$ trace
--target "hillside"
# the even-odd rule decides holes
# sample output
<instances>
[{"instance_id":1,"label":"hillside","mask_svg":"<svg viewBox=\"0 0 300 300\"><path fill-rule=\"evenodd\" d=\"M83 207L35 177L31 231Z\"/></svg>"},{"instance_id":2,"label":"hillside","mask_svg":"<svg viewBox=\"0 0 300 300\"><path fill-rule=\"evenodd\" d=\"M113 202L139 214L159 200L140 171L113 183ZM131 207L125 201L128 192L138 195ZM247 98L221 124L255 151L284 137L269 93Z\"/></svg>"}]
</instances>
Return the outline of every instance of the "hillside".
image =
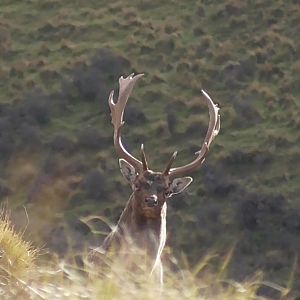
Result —
<instances>
[{"instance_id":1,"label":"hillside","mask_svg":"<svg viewBox=\"0 0 300 300\"><path fill-rule=\"evenodd\" d=\"M224 256L234 244L235 251L230 267L230 276L236 279L243 279L258 270L263 270L267 279L285 286L300 248L299 236L300 228L299 108L300 80L299 24L300 10L299 1L240 1L236 0L212 1L188 1L134 0L126 2L117 0L108 4L104 1L33 0L23 1L2 0L0 7L0 199L13 209L14 223L21 228L27 224L24 206L30 218L26 234L36 245L42 245L63 256L71 249L78 251L86 243L94 244L103 239L103 235L94 235L83 221L89 215L99 215L112 222L116 221L130 194L130 188L121 176L112 143L112 131L107 100L110 90L116 88L119 75L142 72L147 75L138 83L129 102L125 117L124 139L127 145L136 155L143 141L152 170L161 170L175 149L179 151L176 164L181 165L191 160L202 143L208 122L207 110L201 98L201 88L205 89L221 107L221 132L213 143L205 165L193 175L194 182L185 195L170 199L168 217L168 244L178 256L185 252L191 264L197 262L212 249ZM299 265L295 274L295 289L300 290ZM98 221L95 228L108 233L109 227Z\"/></svg>"}]
</instances>

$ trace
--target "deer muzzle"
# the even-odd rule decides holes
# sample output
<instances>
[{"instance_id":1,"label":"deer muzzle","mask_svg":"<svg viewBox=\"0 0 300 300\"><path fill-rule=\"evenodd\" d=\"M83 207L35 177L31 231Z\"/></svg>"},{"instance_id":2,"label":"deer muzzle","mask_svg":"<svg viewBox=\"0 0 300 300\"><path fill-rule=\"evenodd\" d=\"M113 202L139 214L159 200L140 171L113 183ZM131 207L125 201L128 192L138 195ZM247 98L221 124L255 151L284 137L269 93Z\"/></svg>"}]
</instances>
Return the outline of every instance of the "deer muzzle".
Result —
<instances>
[{"instance_id":1,"label":"deer muzzle","mask_svg":"<svg viewBox=\"0 0 300 300\"><path fill-rule=\"evenodd\" d=\"M158 205L158 197L156 195L153 195L149 196L145 198L145 202L148 208L149 207L153 207Z\"/></svg>"}]
</instances>

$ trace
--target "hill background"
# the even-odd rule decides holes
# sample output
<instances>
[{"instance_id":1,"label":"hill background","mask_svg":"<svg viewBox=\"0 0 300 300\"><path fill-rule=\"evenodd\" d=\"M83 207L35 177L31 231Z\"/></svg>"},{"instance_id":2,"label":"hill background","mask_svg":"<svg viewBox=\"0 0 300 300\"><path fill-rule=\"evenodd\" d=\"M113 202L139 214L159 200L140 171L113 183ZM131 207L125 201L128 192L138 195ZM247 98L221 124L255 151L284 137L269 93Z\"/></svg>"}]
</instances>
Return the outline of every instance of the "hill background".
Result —
<instances>
[{"instance_id":1,"label":"hill background","mask_svg":"<svg viewBox=\"0 0 300 300\"><path fill-rule=\"evenodd\" d=\"M200 88L204 88L221 107L221 133L214 142L206 162L200 170L193 175L195 181L185 194L169 200L168 223L168 244L178 256L185 252L191 264L213 249L222 255L235 244L235 252L230 267L230 276L239 280L259 270L265 271L267 279L285 285L300 247L299 154L300 58L298 34L300 30L300 4L296 1L188 1L134 0L125 2L49 0L41 1L3 1L0 5L0 199L13 209L13 221L18 228L28 227L24 234L38 245L42 245L63 257L69 251L79 251L86 243L97 244L105 236L91 233L90 228L82 221L85 216L99 215L115 223L130 194L130 188L121 176L112 143L112 131L107 100L110 90L116 88L119 75L142 72L147 75L137 84L126 111L124 137L127 146L136 154L143 141L152 170L161 170L175 149L180 151L175 163L181 165L191 160L202 143L208 123L207 110L201 98ZM100 231L108 232L110 228L102 222L92 224ZM300 269L297 265L295 276L299 276ZM30 217L27 227L26 211Z\"/></svg>"}]
</instances>

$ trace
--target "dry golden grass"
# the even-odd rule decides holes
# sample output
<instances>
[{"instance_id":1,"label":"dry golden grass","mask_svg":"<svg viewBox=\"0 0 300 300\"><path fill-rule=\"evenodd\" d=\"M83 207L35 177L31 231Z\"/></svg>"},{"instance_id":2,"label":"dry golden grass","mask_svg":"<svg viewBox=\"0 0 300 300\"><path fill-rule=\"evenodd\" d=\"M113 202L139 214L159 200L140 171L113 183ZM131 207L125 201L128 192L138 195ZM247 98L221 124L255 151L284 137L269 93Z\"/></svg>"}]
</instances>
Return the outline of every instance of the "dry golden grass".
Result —
<instances>
[{"instance_id":1,"label":"dry golden grass","mask_svg":"<svg viewBox=\"0 0 300 300\"><path fill-rule=\"evenodd\" d=\"M171 254L170 249L166 249L166 257L164 265L164 283L163 288L154 278L150 277L142 258L138 260L139 255L134 259L135 265L135 272L128 270L129 260L112 260L104 257L102 267L98 267L88 262L86 253L69 253L69 257L64 260L57 258L53 253L48 255L47 260L40 255L40 261L35 263L38 251L30 243L23 240L22 234L16 232L13 227L5 210L1 210L0 229L0 249L1 253L0 264L0 289L1 299L102 299L106 300L121 299L149 299L223 300L270 299L257 296L258 289L262 286L266 286L276 292L279 299L293 299L287 297L292 287L294 270L292 273L286 289L272 283L263 281L261 272L240 283L228 278L226 272L234 252L234 246L228 252L226 256L221 258L215 254L208 254L197 264L193 266L189 265L185 256L181 257L180 262Z\"/></svg>"},{"instance_id":2,"label":"dry golden grass","mask_svg":"<svg viewBox=\"0 0 300 300\"><path fill-rule=\"evenodd\" d=\"M183 268L175 271L170 268L165 268L165 280L163 288L156 282L143 272L143 264L140 264L138 274L128 271L125 264L120 262L111 264L104 274L87 263L84 268L75 267L76 265L63 262L55 262L51 265L38 268L34 280L23 288L28 298L39 299L98 299L111 300L116 299L120 300L135 299L157 299L210 300L228 300L269 299L257 295L258 288L262 285L266 285L272 289L277 290L279 297L283 296L284 288L263 281L260 273L241 283L235 282L234 280L226 279L223 273L223 269L218 273L213 273L206 270L210 261L214 256L209 255L198 264L189 270Z\"/></svg>"},{"instance_id":3,"label":"dry golden grass","mask_svg":"<svg viewBox=\"0 0 300 300\"><path fill-rule=\"evenodd\" d=\"M0 291L1 295L5 291L10 291L15 285L20 286L24 280L29 279L35 268L35 261L38 251L38 250L33 247L30 242L24 241L21 233L17 233L14 229L9 219L8 213L2 208L0 211L0 286Z\"/></svg>"},{"instance_id":4,"label":"dry golden grass","mask_svg":"<svg viewBox=\"0 0 300 300\"><path fill-rule=\"evenodd\" d=\"M0 266L2 270L6 270L8 274L18 277L22 277L27 274L29 270L32 270L37 253L37 250L32 246L30 242L23 241L22 234L16 232L13 227L10 221L7 213L3 209L0 212L0 247L1 255Z\"/></svg>"}]
</instances>

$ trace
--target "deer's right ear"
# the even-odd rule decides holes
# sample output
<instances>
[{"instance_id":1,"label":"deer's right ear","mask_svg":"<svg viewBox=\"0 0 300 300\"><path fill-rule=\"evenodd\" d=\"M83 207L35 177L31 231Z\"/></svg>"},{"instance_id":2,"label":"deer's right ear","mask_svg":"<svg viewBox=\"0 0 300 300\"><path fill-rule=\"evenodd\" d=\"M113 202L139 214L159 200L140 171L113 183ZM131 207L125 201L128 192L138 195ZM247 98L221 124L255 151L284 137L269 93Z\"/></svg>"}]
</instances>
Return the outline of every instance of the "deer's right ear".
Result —
<instances>
[{"instance_id":1,"label":"deer's right ear","mask_svg":"<svg viewBox=\"0 0 300 300\"><path fill-rule=\"evenodd\" d=\"M135 168L129 163L125 160L123 159L119 159L119 163L121 172L126 179L127 179L132 185L135 180L137 175Z\"/></svg>"}]
</instances>

